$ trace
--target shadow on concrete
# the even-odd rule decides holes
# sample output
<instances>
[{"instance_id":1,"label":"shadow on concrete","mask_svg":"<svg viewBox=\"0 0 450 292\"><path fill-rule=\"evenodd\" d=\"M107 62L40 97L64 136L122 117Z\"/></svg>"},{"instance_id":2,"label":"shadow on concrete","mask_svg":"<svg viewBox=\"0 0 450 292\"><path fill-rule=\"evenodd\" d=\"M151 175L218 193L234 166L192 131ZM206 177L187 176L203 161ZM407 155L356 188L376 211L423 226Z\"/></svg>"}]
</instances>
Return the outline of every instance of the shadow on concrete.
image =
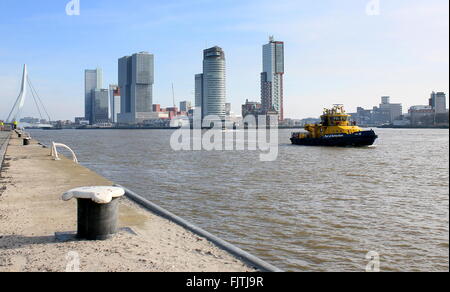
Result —
<instances>
[{"instance_id":1,"label":"shadow on concrete","mask_svg":"<svg viewBox=\"0 0 450 292\"><path fill-rule=\"evenodd\" d=\"M51 244L55 244L67 242L79 241L74 237L68 238L63 241L58 239L54 236L38 236L34 237L30 236L31 237L19 235L0 235L0 250L22 248L33 245Z\"/></svg>"}]
</instances>

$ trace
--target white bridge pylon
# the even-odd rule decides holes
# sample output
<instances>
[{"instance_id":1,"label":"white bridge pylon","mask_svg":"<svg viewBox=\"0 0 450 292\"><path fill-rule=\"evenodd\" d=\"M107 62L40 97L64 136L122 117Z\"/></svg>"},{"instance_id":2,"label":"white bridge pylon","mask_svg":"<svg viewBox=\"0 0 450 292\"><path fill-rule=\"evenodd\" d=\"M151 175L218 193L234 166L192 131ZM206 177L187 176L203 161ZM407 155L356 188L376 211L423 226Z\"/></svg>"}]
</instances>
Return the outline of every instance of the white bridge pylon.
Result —
<instances>
[{"instance_id":1,"label":"white bridge pylon","mask_svg":"<svg viewBox=\"0 0 450 292\"><path fill-rule=\"evenodd\" d=\"M27 65L25 63L24 67L20 93L11 111L6 121L8 123L16 121L20 118L20 115L24 105L27 91L28 75L27 69Z\"/></svg>"}]
</instances>

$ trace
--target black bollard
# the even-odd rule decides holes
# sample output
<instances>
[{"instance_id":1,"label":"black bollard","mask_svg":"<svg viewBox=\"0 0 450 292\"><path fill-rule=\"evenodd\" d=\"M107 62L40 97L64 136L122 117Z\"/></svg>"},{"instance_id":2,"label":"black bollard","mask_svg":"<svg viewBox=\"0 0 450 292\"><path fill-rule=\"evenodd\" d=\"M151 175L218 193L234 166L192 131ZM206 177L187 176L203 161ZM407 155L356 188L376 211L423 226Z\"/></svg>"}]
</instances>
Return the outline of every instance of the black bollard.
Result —
<instances>
[{"instance_id":1,"label":"black bollard","mask_svg":"<svg viewBox=\"0 0 450 292\"><path fill-rule=\"evenodd\" d=\"M27 146L31 144L30 143L31 139L29 138L24 138L23 141L23 146Z\"/></svg>"},{"instance_id":2,"label":"black bollard","mask_svg":"<svg viewBox=\"0 0 450 292\"><path fill-rule=\"evenodd\" d=\"M111 202L107 204L100 204L96 203L90 199L77 199L78 205L78 227L77 236L79 239L96 240L105 240L110 238L118 232L118 224L119 202L119 198L113 198Z\"/></svg>"}]
</instances>

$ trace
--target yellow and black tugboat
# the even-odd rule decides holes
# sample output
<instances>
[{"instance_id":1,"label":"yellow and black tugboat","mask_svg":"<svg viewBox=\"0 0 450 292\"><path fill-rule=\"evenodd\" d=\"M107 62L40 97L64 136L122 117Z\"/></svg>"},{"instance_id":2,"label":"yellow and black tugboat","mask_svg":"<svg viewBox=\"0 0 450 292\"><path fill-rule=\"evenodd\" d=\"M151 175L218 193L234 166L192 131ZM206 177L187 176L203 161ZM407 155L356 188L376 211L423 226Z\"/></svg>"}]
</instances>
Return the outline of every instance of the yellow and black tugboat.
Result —
<instances>
[{"instance_id":1,"label":"yellow and black tugboat","mask_svg":"<svg viewBox=\"0 0 450 292\"><path fill-rule=\"evenodd\" d=\"M306 125L305 129L308 133L293 133L291 140L294 145L313 146L358 147L372 146L378 137L373 130L365 131L349 120L350 116L345 111L343 105L336 105L331 109L325 109L323 114L321 117L321 123L313 125Z\"/></svg>"}]
</instances>

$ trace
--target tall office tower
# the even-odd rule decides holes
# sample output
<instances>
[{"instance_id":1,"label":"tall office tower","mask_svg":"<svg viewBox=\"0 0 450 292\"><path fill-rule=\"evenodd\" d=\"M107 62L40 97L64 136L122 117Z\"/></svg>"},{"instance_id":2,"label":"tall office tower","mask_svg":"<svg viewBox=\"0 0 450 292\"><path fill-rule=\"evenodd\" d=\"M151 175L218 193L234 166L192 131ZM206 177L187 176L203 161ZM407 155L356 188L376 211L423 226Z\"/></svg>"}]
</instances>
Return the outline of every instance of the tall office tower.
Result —
<instances>
[{"instance_id":1,"label":"tall office tower","mask_svg":"<svg viewBox=\"0 0 450 292\"><path fill-rule=\"evenodd\" d=\"M109 98L108 100L109 93L107 89L95 89L92 93L92 98L93 96L92 103L92 117L91 124L108 123L109 121Z\"/></svg>"},{"instance_id":2,"label":"tall office tower","mask_svg":"<svg viewBox=\"0 0 450 292\"><path fill-rule=\"evenodd\" d=\"M109 86L110 106L110 118L112 123L117 123L118 119L118 115L120 112L121 107L121 103L120 88L116 85L111 85Z\"/></svg>"},{"instance_id":3,"label":"tall office tower","mask_svg":"<svg viewBox=\"0 0 450 292\"><path fill-rule=\"evenodd\" d=\"M103 76L102 69L96 68L98 69L90 70L85 70L85 119L88 120L92 125L93 121L92 111L93 103L93 90L102 88L103 78Z\"/></svg>"},{"instance_id":4,"label":"tall office tower","mask_svg":"<svg viewBox=\"0 0 450 292\"><path fill-rule=\"evenodd\" d=\"M118 123L129 124L134 124L143 123L144 121L152 118L153 93L154 75L154 55L144 52L135 54L119 59L118 64L119 85L121 96L121 111L118 118Z\"/></svg>"},{"instance_id":5,"label":"tall office tower","mask_svg":"<svg viewBox=\"0 0 450 292\"><path fill-rule=\"evenodd\" d=\"M430 100L430 106L434 109L437 114L445 113L447 112L447 108L446 95L444 92L432 92Z\"/></svg>"},{"instance_id":6,"label":"tall office tower","mask_svg":"<svg viewBox=\"0 0 450 292\"><path fill-rule=\"evenodd\" d=\"M274 41L274 37L271 37L269 43L263 46L263 71L261 74L261 98L263 109L266 111L275 111L278 113L280 121L284 120L284 104L283 87L284 65L284 42Z\"/></svg>"},{"instance_id":7,"label":"tall office tower","mask_svg":"<svg viewBox=\"0 0 450 292\"><path fill-rule=\"evenodd\" d=\"M199 74L195 76L196 86L196 107L202 107L202 119L207 116L214 115L224 119L226 114L226 110L225 106L226 100L226 63L224 51L218 46L204 50L203 70L203 74Z\"/></svg>"},{"instance_id":8,"label":"tall office tower","mask_svg":"<svg viewBox=\"0 0 450 292\"><path fill-rule=\"evenodd\" d=\"M203 116L203 74L198 74L196 75L195 76L195 106L197 110L200 109L202 110L202 118Z\"/></svg>"}]
</instances>

